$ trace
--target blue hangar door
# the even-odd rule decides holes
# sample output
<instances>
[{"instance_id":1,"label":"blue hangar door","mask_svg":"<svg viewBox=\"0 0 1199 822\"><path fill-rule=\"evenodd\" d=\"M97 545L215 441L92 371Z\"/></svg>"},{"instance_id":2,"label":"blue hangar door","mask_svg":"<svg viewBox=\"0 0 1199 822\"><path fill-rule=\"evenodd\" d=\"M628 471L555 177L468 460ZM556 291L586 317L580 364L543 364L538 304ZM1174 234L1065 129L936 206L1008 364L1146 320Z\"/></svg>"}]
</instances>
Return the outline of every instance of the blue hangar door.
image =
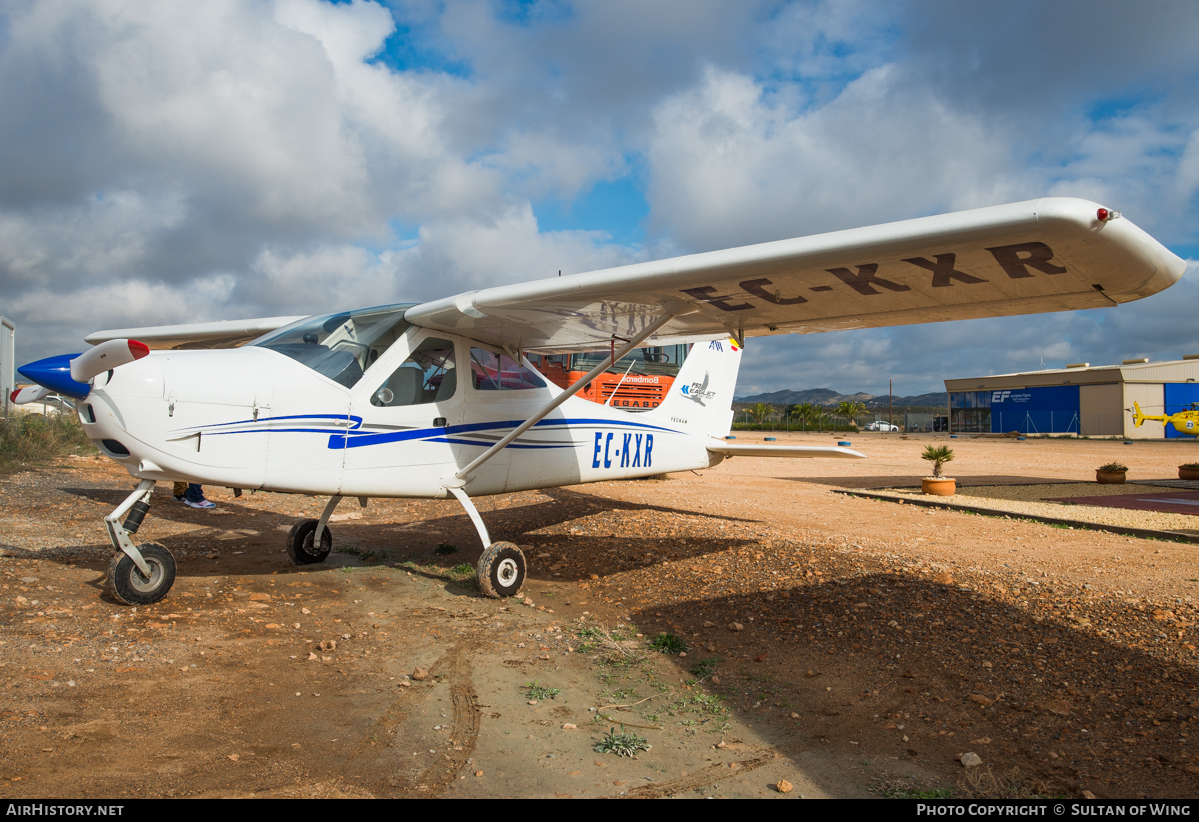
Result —
<instances>
[{"instance_id":1,"label":"blue hangar door","mask_svg":"<svg viewBox=\"0 0 1199 822\"><path fill-rule=\"evenodd\" d=\"M1193 383L1166 383L1164 387L1164 395L1165 415L1171 415L1189 409L1192 402L1199 402L1199 384ZM1173 425L1165 425L1165 438L1190 438L1199 434L1183 434L1176 431Z\"/></svg>"},{"instance_id":2,"label":"blue hangar door","mask_svg":"<svg viewBox=\"0 0 1199 822\"><path fill-rule=\"evenodd\" d=\"M994 434L1016 430L1022 434L1079 433L1079 386L1048 386L1009 390L993 391L991 398L991 429Z\"/></svg>"}]
</instances>

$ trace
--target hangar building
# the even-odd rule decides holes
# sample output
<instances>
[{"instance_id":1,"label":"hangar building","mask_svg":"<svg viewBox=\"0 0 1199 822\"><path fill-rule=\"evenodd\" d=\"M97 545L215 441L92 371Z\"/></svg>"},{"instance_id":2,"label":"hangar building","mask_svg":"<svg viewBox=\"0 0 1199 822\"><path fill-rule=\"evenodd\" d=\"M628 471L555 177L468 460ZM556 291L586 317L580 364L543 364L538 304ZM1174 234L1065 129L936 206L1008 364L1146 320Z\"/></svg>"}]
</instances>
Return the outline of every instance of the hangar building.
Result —
<instances>
[{"instance_id":1,"label":"hangar building","mask_svg":"<svg viewBox=\"0 0 1199 822\"><path fill-rule=\"evenodd\" d=\"M997 433L1016 431L1025 434L1071 433L1082 436L1121 436L1131 439L1183 438L1171 427L1156 421L1145 421L1139 429L1133 425L1133 403L1137 401L1143 413L1153 415L1172 414L1188 408L1191 402L1199 402L1199 353L1171 361L1150 362L1146 359L1125 360L1119 365L1092 366L1088 363L1071 364L1064 368L1012 374L944 380L949 397L949 428L954 433L984 432Z\"/></svg>"}]
</instances>

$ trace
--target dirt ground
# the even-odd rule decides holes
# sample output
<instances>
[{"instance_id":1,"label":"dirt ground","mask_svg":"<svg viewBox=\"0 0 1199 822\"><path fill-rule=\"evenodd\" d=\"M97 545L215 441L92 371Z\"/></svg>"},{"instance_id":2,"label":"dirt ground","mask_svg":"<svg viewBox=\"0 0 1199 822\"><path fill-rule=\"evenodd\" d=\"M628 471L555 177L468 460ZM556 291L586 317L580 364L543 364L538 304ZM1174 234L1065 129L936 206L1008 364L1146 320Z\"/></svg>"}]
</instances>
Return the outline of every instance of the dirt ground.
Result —
<instances>
[{"instance_id":1,"label":"dirt ground","mask_svg":"<svg viewBox=\"0 0 1199 822\"><path fill-rule=\"evenodd\" d=\"M731 459L714 469L655 481L607 483L482 499L478 504L493 536L523 545L532 567L523 599L481 599L464 568L480 554L474 531L456 501L344 501L333 522L334 554L320 566L290 566L282 542L295 519L318 515L324 499L208 489L217 511L193 511L172 500L162 482L137 541L164 543L176 556L180 575L166 600L132 609L102 598L103 575L111 554L100 521L137 483L106 460L80 459L0 478L0 797L212 796L865 797L897 785L977 794L962 778L988 770L1014 788L1071 796L1180 798L1195 795L1199 771L1196 623L1196 546L847 497L830 490L916 484L928 469L918 456L929 442L953 444L952 475L973 484L1092 479L1095 466L1118 458L1139 478L1170 477L1199 454L1195 443L982 439L859 433L851 439L868 461ZM630 759L594 750L620 724L651 746ZM664 631L686 642L687 655L657 653L647 642ZM783 435L777 442L831 444L829 435ZM985 764L968 772L957 759L969 751Z\"/></svg>"}]
</instances>

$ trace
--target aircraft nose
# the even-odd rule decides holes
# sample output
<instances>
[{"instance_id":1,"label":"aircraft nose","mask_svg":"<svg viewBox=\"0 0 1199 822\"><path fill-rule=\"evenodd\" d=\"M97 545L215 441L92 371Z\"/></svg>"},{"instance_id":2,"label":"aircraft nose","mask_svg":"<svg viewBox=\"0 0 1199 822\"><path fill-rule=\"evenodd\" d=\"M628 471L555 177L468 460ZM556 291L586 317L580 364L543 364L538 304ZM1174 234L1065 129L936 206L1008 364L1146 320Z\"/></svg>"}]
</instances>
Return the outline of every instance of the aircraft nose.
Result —
<instances>
[{"instance_id":1,"label":"aircraft nose","mask_svg":"<svg viewBox=\"0 0 1199 822\"><path fill-rule=\"evenodd\" d=\"M143 443L154 439L153 434L162 424L160 418L165 416L162 410L165 380L161 362L152 355L95 376L89 397L79 405L79 409L86 436L109 457L122 461L137 459L144 448Z\"/></svg>"},{"instance_id":2,"label":"aircraft nose","mask_svg":"<svg viewBox=\"0 0 1199 822\"><path fill-rule=\"evenodd\" d=\"M112 398L125 397L134 397L152 399L163 399L165 380L161 359L151 355L134 361L98 375L94 378L93 385L94 390L103 390L104 394Z\"/></svg>"}]
</instances>

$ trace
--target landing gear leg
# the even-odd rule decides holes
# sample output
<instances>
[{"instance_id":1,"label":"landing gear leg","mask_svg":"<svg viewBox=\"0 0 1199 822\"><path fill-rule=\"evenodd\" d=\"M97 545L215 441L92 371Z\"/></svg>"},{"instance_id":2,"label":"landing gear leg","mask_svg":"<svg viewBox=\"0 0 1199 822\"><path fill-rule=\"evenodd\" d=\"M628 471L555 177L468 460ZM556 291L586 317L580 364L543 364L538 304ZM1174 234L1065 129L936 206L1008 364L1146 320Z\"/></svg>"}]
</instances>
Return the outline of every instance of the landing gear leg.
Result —
<instances>
[{"instance_id":1,"label":"landing gear leg","mask_svg":"<svg viewBox=\"0 0 1199 822\"><path fill-rule=\"evenodd\" d=\"M173 557L165 547L157 544L144 544L140 549L132 543L130 537L135 534L149 509L149 499L155 484L153 480L142 480L135 491L104 520L112 545L117 552L110 564L106 578L106 587L109 593L120 602L132 605L149 604L159 601L168 593L174 582L176 569ZM128 512L129 516L122 525L120 518Z\"/></svg>"},{"instance_id":2,"label":"landing gear leg","mask_svg":"<svg viewBox=\"0 0 1199 822\"><path fill-rule=\"evenodd\" d=\"M447 487L448 491L463 505L475 526L484 548L476 569L476 580L481 593L492 598L506 598L518 593L525 579L527 567L523 553L515 544L507 542L491 542L489 534L475 506L461 487Z\"/></svg>"}]
</instances>

